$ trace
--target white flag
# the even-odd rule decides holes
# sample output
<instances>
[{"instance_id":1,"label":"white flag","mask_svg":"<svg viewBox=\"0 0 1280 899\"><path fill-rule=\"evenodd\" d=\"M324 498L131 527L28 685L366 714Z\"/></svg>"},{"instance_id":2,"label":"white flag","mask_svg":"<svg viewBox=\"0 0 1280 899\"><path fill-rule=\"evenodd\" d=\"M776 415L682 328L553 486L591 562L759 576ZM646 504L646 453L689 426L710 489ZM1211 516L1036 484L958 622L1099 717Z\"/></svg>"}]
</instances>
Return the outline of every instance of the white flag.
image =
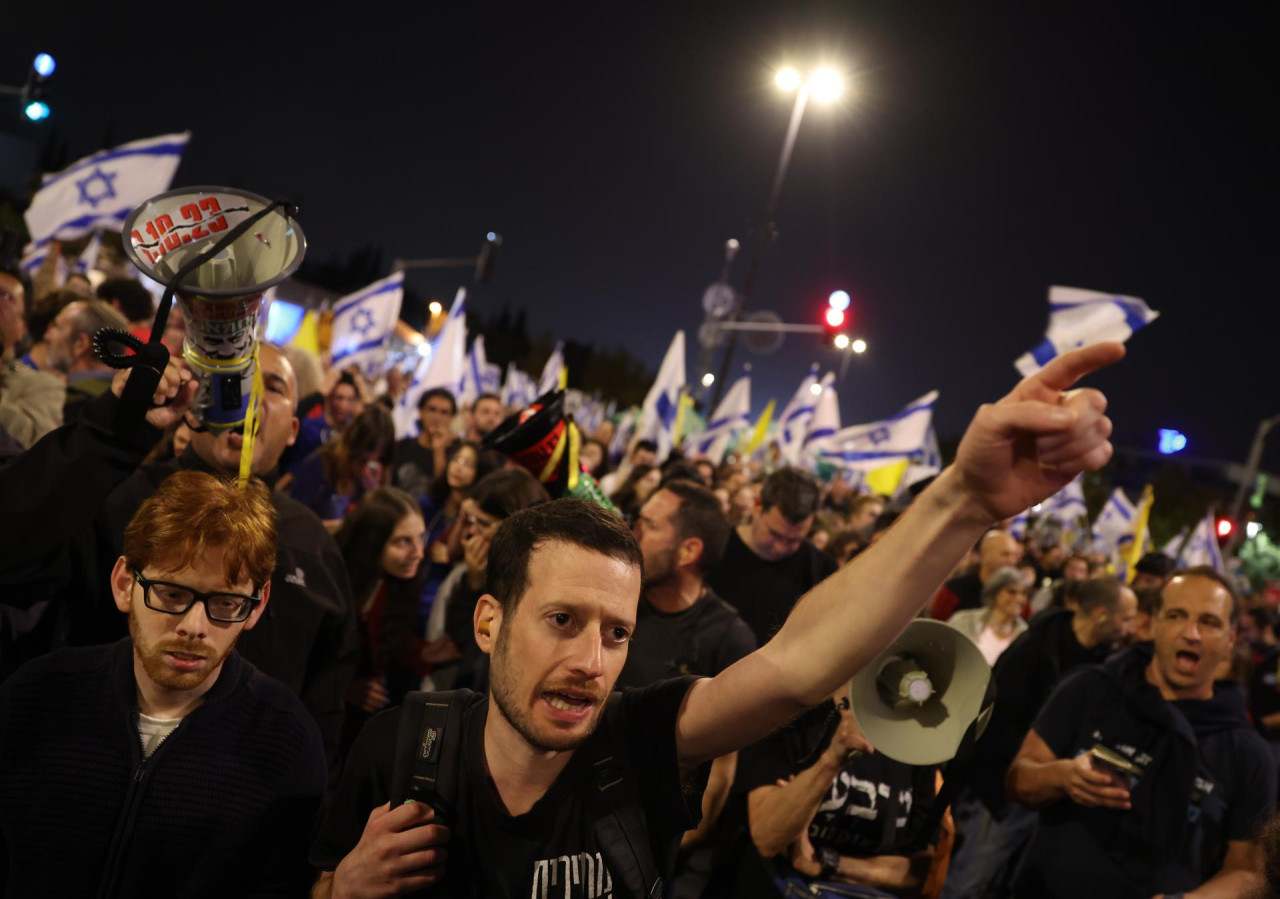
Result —
<instances>
[{"instance_id":1,"label":"white flag","mask_svg":"<svg viewBox=\"0 0 1280 899\"><path fill-rule=\"evenodd\" d=\"M802 445L801 454L802 464L811 469L816 469L820 451L828 446L834 435L841 429L841 425L837 391L834 387L834 373L828 372L819 383L821 391L817 398L814 415L810 418Z\"/></svg>"},{"instance_id":2,"label":"white flag","mask_svg":"<svg viewBox=\"0 0 1280 899\"><path fill-rule=\"evenodd\" d=\"M1179 567L1210 566L1220 573L1225 574L1226 569L1217 538L1215 517L1211 509L1198 524L1183 547L1177 561Z\"/></svg>"},{"instance_id":3,"label":"white flag","mask_svg":"<svg viewBox=\"0 0 1280 899\"><path fill-rule=\"evenodd\" d=\"M119 231L130 212L143 201L168 189L190 138L190 131L136 141L90 155L59 172L46 175L24 215L32 240L21 265L32 272L44 259L53 240L73 240L100 228Z\"/></svg>"},{"instance_id":4,"label":"white flag","mask_svg":"<svg viewBox=\"0 0 1280 899\"><path fill-rule=\"evenodd\" d=\"M1093 523L1092 530L1099 549L1109 556L1116 552L1123 537L1132 534L1136 512L1136 508L1120 488L1116 488L1111 495Z\"/></svg>"},{"instance_id":5,"label":"white flag","mask_svg":"<svg viewBox=\"0 0 1280 899\"><path fill-rule=\"evenodd\" d=\"M543 369L537 385L537 397L548 392L559 389L561 372L564 367L563 342L557 342Z\"/></svg>"},{"instance_id":6,"label":"white flag","mask_svg":"<svg viewBox=\"0 0 1280 899\"><path fill-rule=\"evenodd\" d=\"M437 387L448 389L456 397L459 391L464 370L466 329L465 318L465 288L459 287L445 322L435 342L425 367L421 366L409 386L402 395L396 407L394 417L398 437L414 436L419 431L418 403L421 396L426 390Z\"/></svg>"},{"instance_id":7,"label":"white flag","mask_svg":"<svg viewBox=\"0 0 1280 899\"><path fill-rule=\"evenodd\" d=\"M685 374L685 339L683 331L677 331L662 362L658 374L643 403L641 417L636 433L640 439L653 439L658 445L657 459L661 462L669 455L672 447L681 393L686 385Z\"/></svg>"},{"instance_id":8,"label":"white flag","mask_svg":"<svg viewBox=\"0 0 1280 899\"><path fill-rule=\"evenodd\" d=\"M908 459L923 450L932 419L933 408L939 394L932 390L888 419L843 429L833 435L828 446L821 451L819 458L836 466L864 471L870 471L900 460Z\"/></svg>"},{"instance_id":9,"label":"white flag","mask_svg":"<svg viewBox=\"0 0 1280 899\"><path fill-rule=\"evenodd\" d=\"M1014 365L1023 376L1033 374L1057 356L1067 351L1107 341L1125 342L1132 334L1158 317L1159 313L1152 310L1139 298L1068 287L1052 286L1049 291L1050 319L1045 339L1037 346L1017 359Z\"/></svg>"},{"instance_id":10,"label":"white flag","mask_svg":"<svg viewBox=\"0 0 1280 899\"><path fill-rule=\"evenodd\" d=\"M388 344L395 330L402 304L404 276L403 272L397 272L338 300L334 305L330 351L330 366L341 369L356 364L371 383L381 376L385 366Z\"/></svg>"},{"instance_id":11,"label":"white flag","mask_svg":"<svg viewBox=\"0 0 1280 899\"><path fill-rule=\"evenodd\" d=\"M810 420L816 411L817 396L813 388L818 385L818 365L814 363L777 420L773 441L778 445L781 458L786 464L799 465L801 451Z\"/></svg>"},{"instance_id":12,"label":"white flag","mask_svg":"<svg viewBox=\"0 0 1280 899\"><path fill-rule=\"evenodd\" d=\"M734 437L750 426L750 376L745 374L732 385L719 404L707 425L706 429L695 438L694 449L696 455L704 456L717 466L722 463L724 456Z\"/></svg>"}]
</instances>

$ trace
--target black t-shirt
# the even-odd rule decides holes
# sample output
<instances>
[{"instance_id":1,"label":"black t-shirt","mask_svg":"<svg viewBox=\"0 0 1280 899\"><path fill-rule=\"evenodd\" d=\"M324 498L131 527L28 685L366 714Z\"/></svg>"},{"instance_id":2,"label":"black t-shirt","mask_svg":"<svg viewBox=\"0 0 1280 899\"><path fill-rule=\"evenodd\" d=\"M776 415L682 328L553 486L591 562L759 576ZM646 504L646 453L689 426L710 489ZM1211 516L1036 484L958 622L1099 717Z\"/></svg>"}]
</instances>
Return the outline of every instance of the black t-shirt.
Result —
<instances>
[{"instance_id":1,"label":"black t-shirt","mask_svg":"<svg viewBox=\"0 0 1280 899\"><path fill-rule=\"evenodd\" d=\"M935 838L921 832L935 797L935 766L909 766L877 753L852 759L837 775L809 825L809 838L816 849L831 849L843 856L906 855L916 852ZM835 704L829 700L808 711L766 739L740 751L730 813L744 820L728 864L722 866L710 895L750 899L778 896L772 877L796 873L781 858L763 862L750 840L746 806L747 795L756 788L773 785L814 765L829 745L839 721Z\"/></svg>"},{"instance_id":2,"label":"black t-shirt","mask_svg":"<svg viewBox=\"0 0 1280 899\"><path fill-rule=\"evenodd\" d=\"M421 446L416 437L407 437L398 441L395 448L395 466L392 484L419 499L427 494L434 474L434 457L432 451Z\"/></svg>"},{"instance_id":3,"label":"black t-shirt","mask_svg":"<svg viewBox=\"0 0 1280 899\"><path fill-rule=\"evenodd\" d=\"M1177 794L1172 783L1143 791L1134 782L1132 810L1085 809L1065 798L1042 809L1039 828L1029 847L1016 883L1016 896L1140 897L1195 889L1219 870L1227 842L1254 838L1258 825L1270 816L1276 796L1276 769L1268 747L1245 723L1243 698L1237 686L1218 683L1213 700L1170 702L1175 714L1185 718L1195 736L1197 758L1183 845L1161 845L1158 858L1137 859L1122 849L1128 824L1148 818L1168 819L1160 803ZM1181 739L1170 731L1153 740L1148 729L1135 722L1122 730L1100 723L1120 719L1099 717L1098 710L1117 700L1116 682L1097 667L1078 670L1063 681L1038 716L1033 727L1059 759L1070 759L1100 743L1138 761L1160 757L1165 751L1158 743ZM1163 702L1153 687L1136 695L1146 702Z\"/></svg>"},{"instance_id":4,"label":"black t-shirt","mask_svg":"<svg viewBox=\"0 0 1280 899\"><path fill-rule=\"evenodd\" d=\"M459 772L458 806L443 885L422 895L518 899L546 894L575 899L611 896L623 899L622 885L614 880L601 855L587 803L593 784L590 760L583 751L576 752L558 778L529 811L516 817L508 814L486 770L482 741L490 701L477 693L464 713L464 761ZM692 678L663 681L645 689L623 691L621 717L633 775L653 848L664 846L698 822L704 767L682 777L678 769L675 740L675 720ZM387 802L400 709L393 709L372 718L355 743L325 821L311 854L312 865L330 871L357 845L371 810Z\"/></svg>"},{"instance_id":5,"label":"black t-shirt","mask_svg":"<svg viewBox=\"0 0 1280 899\"><path fill-rule=\"evenodd\" d=\"M835 560L805 541L793 555L777 561L768 561L755 554L733 529L722 561L707 578L707 583L736 610L751 629L759 646L765 644L782 625L798 599L810 589L835 571L838 566Z\"/></svg>"},{"instance_id":6,"label":"black t-shirt","mask_svg":"<svg viewBox=\"0 0 1280 899\"><path fill-rule=\"evenodd\" d=\"M706 594L690 608L674 613L661 612L642 596L638 607L636 628L629 646L627 660L617 682L618 688L644 686L663 679L685 675L714 676L754 650L756 643L750 629L733 608L709 589Z\"/></svg>"}]
</instances>

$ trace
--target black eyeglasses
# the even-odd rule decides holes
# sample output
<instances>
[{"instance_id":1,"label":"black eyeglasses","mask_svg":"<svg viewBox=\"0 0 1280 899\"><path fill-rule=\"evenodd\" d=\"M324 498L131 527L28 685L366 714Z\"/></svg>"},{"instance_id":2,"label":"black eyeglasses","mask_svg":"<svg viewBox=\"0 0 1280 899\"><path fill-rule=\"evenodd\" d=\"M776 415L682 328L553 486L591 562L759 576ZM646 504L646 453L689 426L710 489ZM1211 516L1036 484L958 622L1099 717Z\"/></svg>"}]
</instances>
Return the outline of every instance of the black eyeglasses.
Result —
<instances>
[{"instance_id":1,"label":"black eyeglasses","mask_svg":"<svg viewBox=\"0 0 1280 899\"><path fill-rule=\"evenodd\" d=\"M229 592L202 592L180 584L146 578L135 570L134 578L144 591L144 602L147 607L158 612L177 615L185 614L196 602L202 602L205 607L206 615L210 620L227 623L234 623L246 620L260 601L258 597Z\"/></svg>"}]
</instances>

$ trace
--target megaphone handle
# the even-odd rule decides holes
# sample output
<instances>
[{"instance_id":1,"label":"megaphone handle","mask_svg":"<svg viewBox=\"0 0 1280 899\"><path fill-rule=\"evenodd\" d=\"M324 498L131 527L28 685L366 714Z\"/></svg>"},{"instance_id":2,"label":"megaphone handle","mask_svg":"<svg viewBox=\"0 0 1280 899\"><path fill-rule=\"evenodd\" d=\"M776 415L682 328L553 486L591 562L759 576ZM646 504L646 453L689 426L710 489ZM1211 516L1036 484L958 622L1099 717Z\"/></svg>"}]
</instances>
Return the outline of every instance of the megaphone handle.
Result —
<instances>
[{"instance_id":1,"label":"megaphone handle","mask_svg":"<svg viewBox=\"0 0 1280 899\"><path fill-rule=\"evenodd\" d=\"M984 715L980 712L966 729L955 756L948 764L942 788L938 791L919 836L928 840L940 824L943 816L962 788L967 785L977 757L977 745L981 736L977 731L984 723ZM990 677L981 705L983 710L994 704L996 696L995 678Z\"/></svg>"},{"instance_id":2,"label":"megaphone handle","mask_svg":"<svg viewBox=\"0 0 1280 899\"><path fill-rule=\"evenodd\" d=\"M167 348L157 340L141 346L129 367L131 371L120 399L113 422L113 429L120 433L132 433L142 421L153 404L153 398L162 378L169 356Z\"/></svg>"}]
</instances>

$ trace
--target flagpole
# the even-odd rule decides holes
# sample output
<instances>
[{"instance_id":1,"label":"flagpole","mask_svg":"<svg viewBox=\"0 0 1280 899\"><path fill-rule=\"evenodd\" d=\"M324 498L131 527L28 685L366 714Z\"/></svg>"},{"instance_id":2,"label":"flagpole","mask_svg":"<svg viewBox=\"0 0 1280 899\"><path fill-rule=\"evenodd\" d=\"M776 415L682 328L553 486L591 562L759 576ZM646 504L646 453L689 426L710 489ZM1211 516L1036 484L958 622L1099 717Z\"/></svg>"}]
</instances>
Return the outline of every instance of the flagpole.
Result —
<instances>
[{"instance_id":1,"label":"flagpole","mask_svg":"<svg viewBox=\"0 0 1280 899\"><path fill-rule=\"evenodd\" d=\"M774 220L781 190L786 176L801 121L808 102L810 89L807 83L799 87L796 97L771 190L764 211L764 228L757 236L742 291L738 293L730 322L735 323L740 321L753 288L755 279L766 247L777 234ZM737 340L737 330L731 330L728 341L714 385L714 393L711 407L715 408L721 400L725 382L728 376Z\"/></svg>"}]
</instances>

